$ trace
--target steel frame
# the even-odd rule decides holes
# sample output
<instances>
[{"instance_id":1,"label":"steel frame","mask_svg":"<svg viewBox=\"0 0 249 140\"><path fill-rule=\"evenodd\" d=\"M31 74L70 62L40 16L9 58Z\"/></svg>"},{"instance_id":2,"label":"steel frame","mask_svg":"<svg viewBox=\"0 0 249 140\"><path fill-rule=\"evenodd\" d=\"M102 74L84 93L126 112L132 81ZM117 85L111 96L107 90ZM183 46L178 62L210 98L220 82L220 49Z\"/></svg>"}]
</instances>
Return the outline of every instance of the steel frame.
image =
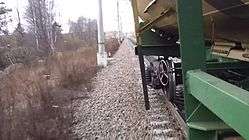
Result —
<instances>
[{"instance_id":1,"label":"steel frame","mask_svg":"<svg viewBox=\"0 0 249 140\"><path fill-rule=\"evenodd\" d=\"M205 61L206 56L203 33L202 0L177 0L178 23L180 35L181 45L182 66L183 70L185 90L185 102L188 131L188 140L214 140L218 139L218 134L228 130L234 130L240 134L244 139L249 139L249 123L248 119L249 113L249 92L210 75L205 72L208 66ZM225 66L222 63L221 67ZM214 64L218 66L219 64Z\"/></svg>"},{"instance_id":2,"label":"steel frame","mask_svg":"<svg viewBox=\"0 0 249 140\"><path fill-rule=\"evenodd\" d=\"M214 70L234 68L235 69L248 69L249 64L241 61L232 61L212 62L208 55L207 48L205 48L205 43L203 33L202 0L177 0L178 27L180 35L182 64L185 99L185 106L188 131L188 140L217 140L220 134L224 132L236 131L244 138L249 140L249 121L247 120L249 115L249 92L206 73L207 70ZM140 30L147 26L139 24L136 0L132 0L135 23L136 34L138 43L137 46L137 53L139 57L142 77L146 109L150 108L146 83L144 77L144 62L143 55L170 55L174 54L179 55L175 49L168 51L166 43L150 31L148 30ZM151 24L146 24L151 27ZM174 46L173 48L178 48Z\"/></svg>"},{"instance_id":3,"label":"steel frame","mask_svg":"<svg viewBox=\"0 0 249 140\"><path fill-rule=\"evenodd\" d=\"M170 44L166 41L150 30L153 24L154 23L162 19L162 18L166 13L167 15L167 9L166 11L163 15L157 18L153 21L152 22L145 25L143 23L139 23L138 13L137 8L137 4L136 0L132 0L133 13L134 15L135 27L137 42L136 50L135 51L136 55L138 55L139 59L141 74L142 78L142 82L144 97L146 111L150 109L150 104L148 94L148 89L147 87L145 73L144 56L152 55L163 56L172 56L172 54L178 56L180 55L178 49L179 51L179 45L175 43L174 44ZM170 49L165 49L165 47L169 47L174 48L169 51L168 50Z\"/></svg>"}]
</instances>

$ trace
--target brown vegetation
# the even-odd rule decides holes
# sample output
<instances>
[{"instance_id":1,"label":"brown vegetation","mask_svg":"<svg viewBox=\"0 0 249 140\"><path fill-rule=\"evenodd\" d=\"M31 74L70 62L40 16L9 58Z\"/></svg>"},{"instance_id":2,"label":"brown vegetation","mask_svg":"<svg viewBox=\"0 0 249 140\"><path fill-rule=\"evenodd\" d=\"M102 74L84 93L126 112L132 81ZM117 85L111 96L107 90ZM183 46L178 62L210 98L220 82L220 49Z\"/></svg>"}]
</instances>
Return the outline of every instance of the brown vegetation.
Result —
<instances>
[{"instance_id":1,"label":"brown vegetation","mask_svg":"<svg viewBox=\"0 0 249 140\"><path fill-rule=\"evenodd\" d=\"M72 88L78 86L83 83L89 83L90 80L96 72L96 48L92 47L93 48L81 48L76 51L72 51L57 53L50 57L45 61L41 60L38 62L33 62L30 66L18 64L18 69L14 68L7 68L1 77L0 90L0 139L17 140L24 140L28 139L32 140L65 139L71 139L70 133L69 129L72 123L72 113L71 104L72 97L70 93L64 94L55 89L64 88Z\"/></svg>"},{"instance_id":2,"label":"brown vegetation","mask_svg":"<svg viewBox=\"0 0 249 140\"><path fill-rule=\"evenodd\" d=\"M119 48L120 44L117 38L111 38L107 40L106 43L106 50L110 57L112 57L116 52Z\"/></svg>"},{"instance_id":3,"label":"brown vegetation","mask_svg":"<svg viewBox=\"0 0 249 140\"><path fill-rule=\"evenodd\" d=\"M5 3L0 3L0 34L1 32L0 41L0 140L64 140L72 139L70 128L72 124L72 112L71 103L74 98L82 98L82 90L91 88L90 80L96 73L97 69L96 65L97 21L81 17L76 22L70 21L69 33L62 33L62 26L55 19L54 1L42 0L28 0L25 16L27 24L28 30L24 30L19 12L17 8L18 18L18 23L14 31L10 34L6 29L9 21L6 17L11 10L5 7ZM107 41L107 50L113 55L117 50L119 46L117 40L113 39Z\"/></svg>"},{"instance_id":4,"label":"brown vegetation","mask_svg":"<svg viewBox=\"0 0 249 140\"><path fill-rule=\"evenodd\" d=\"M74 51L60 52L53 56L48 59L49 60L47 66L54 75L58 75L59 79L58 86L65 88L73 88L78 86L83 83L88 84L86 82L93 77L96 72L96 49L95 47L93 48L79 48L76 52ZM58 77L53 77L56 78Z\"/></svg>"}]
</instances>

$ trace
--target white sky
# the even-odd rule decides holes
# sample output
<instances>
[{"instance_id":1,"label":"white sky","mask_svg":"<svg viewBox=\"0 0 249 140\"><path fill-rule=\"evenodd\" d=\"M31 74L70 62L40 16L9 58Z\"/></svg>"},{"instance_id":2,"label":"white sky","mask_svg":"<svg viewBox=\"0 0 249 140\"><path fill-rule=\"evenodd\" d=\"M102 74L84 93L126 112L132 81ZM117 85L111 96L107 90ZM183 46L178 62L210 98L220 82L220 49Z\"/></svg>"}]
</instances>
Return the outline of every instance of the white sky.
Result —
<instances>
[{"instance_id":1,"label":"white sky","mask_svg":"<svg viewBox=\"0 0 249 140\"><path fill-rule=\"evenodd\" d=\"M83 16L89 18L96 19L98 12L97 14L98 9L97 0L55 0L56 5L57 21L59 21L63 26L64 33L68 31L68 23L69 19L75 21L78 17ZM117 29L117 0L102 0L103 5L103 9L104 27L105 31L116 31ZM126 32L133 32L134 28L134 26L132 12L131 6L129 0L119 0L120 2L120 12L122 23L123 31ZM9 26L14 27L16 24L17 19L16 8L18 4L22 17L24 13L26 8L27 0L0 0L1 1L5 1L8 6L8 7L13 9L12 15L13 23ZM23 19L23 24L25 24L24 20Z\"/></svg>"}]
</instances>

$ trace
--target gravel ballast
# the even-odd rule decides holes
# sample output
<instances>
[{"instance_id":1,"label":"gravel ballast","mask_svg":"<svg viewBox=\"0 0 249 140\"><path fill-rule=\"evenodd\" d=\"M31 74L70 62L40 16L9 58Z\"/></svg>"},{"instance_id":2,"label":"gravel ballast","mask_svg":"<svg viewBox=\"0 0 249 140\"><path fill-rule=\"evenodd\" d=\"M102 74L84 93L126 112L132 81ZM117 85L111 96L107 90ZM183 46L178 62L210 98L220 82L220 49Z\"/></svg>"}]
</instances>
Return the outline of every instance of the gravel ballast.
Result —
<instances>
[{"instance_id":1,"label":"gravel ballast","mask_svg":"<svg viewBox=\"0 0 249 140\"><path fill-rule=\"evenodd\" d=\"M145 110L144 103L139 65L137 56L134 55L134 51L131 43L129 40L125 40L119 50L109 62L108 66L100 71L93 80L93 90L87 94L88 98L74 101L74 121L73 132L77 137L77 139L154 139L150 136L156 134L156 135L170 131L170 137L176 139L180 135L178 131L174 131L170 128L166 130L157 128L153 130L152 122L156 124L160 124L150 119L156 115L166 117L159 113L152 110L148 111ZM162 120L161 124L166 124L170 120ZM167 128L172 125L171 123ZM161 140L164 137L160 137Z\"/></svg>"}]
</instances>

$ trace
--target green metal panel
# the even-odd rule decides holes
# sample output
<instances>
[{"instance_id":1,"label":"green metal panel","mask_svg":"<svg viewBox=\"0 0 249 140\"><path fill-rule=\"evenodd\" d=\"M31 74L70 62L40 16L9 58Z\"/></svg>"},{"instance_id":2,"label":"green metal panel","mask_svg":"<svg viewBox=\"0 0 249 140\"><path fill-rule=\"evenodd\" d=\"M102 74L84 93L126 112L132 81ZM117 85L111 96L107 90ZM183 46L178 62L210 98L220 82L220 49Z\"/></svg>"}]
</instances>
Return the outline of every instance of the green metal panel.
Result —
<instances>
[{"instance_id":1,"label":"green metal panel","mask_svg":"<svg viewBox=\"0 0 249 140\"><path fill-rule=\"evenodd\" d=\"M194 100L198 102L196 103L197 102L192 102L192 103L197 105L197 106L190 116L189 115L187 120L188 124L192 123L201 122L222 122L217 116L206 107L198 101L196 100Z\"/></svg>"},{"instance_id":2,"label":"green metal panel","mask_svg":"<svg viewBox=\"0 0 249 140\"><path fill-rule=\"evenodd\" d=\"M182 67L185 74L187 70L200 69L204 69L205 67L205 62L206 56L205 58L206 51L204 43L203 29L202 8L202 1L200 0L177 0L177 1L178 23L180 36L181 48L181 53L183 62L182 63Z\"/></svg>"},{"instance_id":3,"label":"green metal panel","mask_svg":"<svg viewBox=\"0 0 249 140\"><path fill-rule=\"evenodd\" d=\"M138 53L138 48L141 49L141 53L145 56L152 56L150 55L159 56L165 56L170 57L168 56L174 57L178 57L180 56L179 47L177 44L174 44L170 45L144 45L136 47L136 54L138 54L137 51Z\"/></svg>"},{"instance_id":4,"label":"green metal panel","mask_svg":"<svg viewBox=\"0 0 249 140\"><path fill-rule=\"evenodd\" d=\"M180 36L181 48L182 66L184 78L186 79L185 73L189 70L198 69L204 69L205 67L205 62L206 56L205 58L206 51L204 45L203 29L202 10L202 1L200 0L177 0L177 4L178 22ZM194 99L188 93L186 83L185 85L185 94L186 117L188 117L196 107L195 104L192 103Z\"/></svg>"},{"instance_id":5,"label":"green metal panel","mask_svg":"<svg viewBox=\"0 0 249 140\"><path fill-rule=\"evenodd\" d=\"M188 87L188 80L186 75L188 70L200 69L205 70L206 50L204 40L203 30L202 7L202 0L177 0L178 25L179 32L180 36L181 51L182 65L184 86L184 90L185 106L187 122L189 123L194 120L191 118L199 119L204 121L215 117L204 108L200 108L200 102L193 97L190 93ZM204 132L200 130L193 129L188 126L188 139L193 140L206 140L217 139L215 131Z\"/></svg>"},{"instance_id":6,"label":"green metal panel","mask_svg":"<svg viewBox=\"0 0 249 140\"><path fill-rule=\"evenodd\" d=\"M206 62L206 58L207 50L205 47L203 32L202 1L200 0L177 0L178 25L180 35L181 49L182 65L184 81L185 99L185 107L188 126L188 139L193 140L216 140L218 137L217 130L227 129L226 125L211 111L206 107L203 106L202 101L197 100L191 93L192 90L196 88L203 91L207 90L204 88L192 87L192 83L190 86L191 79L187 76L187 72L191 70L200 69L205 71L207 66ZM213 67L218 67L221 65L207 65ZM218 127L218 124L224 124L222 127ZM222 98L218 101L222 102Z\"/></svg>"},{"instance_id":7,"label":"green metal panel","mask_svg":"<svg viewBox=\"0 0 249 140\"><path fill-rule=\"evenodd\" d=\"M226 129L230 130L231 128L222 122L218 121L219 122L192 122L188 123L188 126L191 128L204 131L209 131L222 130L226 130Z\"/></svg>"},{"instance_id":8,"label":"green metal panel","mask_svg":"<svg viewBox=\"0 0 249 140\"><path fill-rule=\"evenodd\" d=\"M187 139L191 140L195 139L196 140L217 140L217 133L216 131L212 131L208 132L200 130L195 129L191 129L190 127L188 136L189 138Z\"/></svg>"},{"instance_id":9,"label":"green metal panel","mask_svg":"<svg viewBox=\"0 0 249 140\"><path fill-rule=\"evenodd\" d=\"M227 124L235 130L244 137L244 138L249 139L249 123L248 119L249 115L249 92L226 82L199 70L194 70L196 71L189 71L188 74L188 82L191 94L207 107L209 109L213 112Z\"/></svg>"},{"instance_id":10,"label":"green metal panel","mask_svg":"<svg viewBox=\"0 0 249 140\"><path fill-rule=\"evenodd\" d=\"M212 70L227 69L249 69L249 63L245 62L237 61L227 61L223 62L209 62L205 65L208 65L206 66L208 70Z\"/></svg>"}]
</instances>

